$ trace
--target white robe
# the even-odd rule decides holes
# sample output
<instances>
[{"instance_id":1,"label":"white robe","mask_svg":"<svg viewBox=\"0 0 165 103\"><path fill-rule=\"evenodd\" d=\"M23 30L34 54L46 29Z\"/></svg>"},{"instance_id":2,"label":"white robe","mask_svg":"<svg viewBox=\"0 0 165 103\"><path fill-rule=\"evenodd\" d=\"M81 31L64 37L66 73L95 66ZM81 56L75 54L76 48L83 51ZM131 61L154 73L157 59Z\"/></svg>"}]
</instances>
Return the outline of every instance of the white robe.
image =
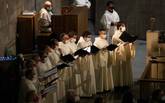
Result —
<instances>
[{"instance_id":1,"label":"white robe","mask_svg":"<svg viewBox=\"0 0 165 103\"><path fill-rule=\"evenodd\" d=\"M26 101L27 97L29 92L34 91L35 93L36 94L37 94L37 90L33 82L34 81L28 80L30 79L23 78L21 82L21 84L19 94L19 102L17 103L29 103L27 102ZM32 98L31 97L31 99L32 99ZM32 103L33 103L33 102L32 101Z\"/></svg>"},{"instance_id":2,"label":"white robe","mask_svg":"<svg viewBox=\"0 0 165 103\"><path fill-rule=\"evenodd\" d=\"M45 8L42 8L39 13L40 13L39 21L40 31L41 32L50 32L51 30L51 28L49 27L51 24L51 16L54 14L52 12L48 12Z\"/></svg>"},{"instance_id":3,"label":"white robe","mask_svg":"<svg viewBox=\"0 0 165 103\"><path fill-rule=\"evenodd\" d=\"M108 62L109 52L108 50L100 50L99 53L98 52L95 56L94 54L94 59L92 60L94 60L96 81L97 92L103 92L104 90L108 91L106 90L112 90L114 86L113 84L112 69L113 68L109 68L111 64L107 64L110 62ZM107 47L109 45L107 41L108 40L103 39L99 37L96 37L93 45L99 48L99 49L103 49Z\"/></svg>"},{"instance_id":4,"label":"white robe","mask_svg":"<svg viewBox=\"0 0 165 103\"><path fill-rule=\"evenodd\" d=\"M37 66L37 70L39 75L42 75L47 71L51 69L52 69L53 66L52 65L48 57L47 58L47 59L45 63L39 62L38 62ZM49 102L53 103L57 103L57 97L56 92L51 93L47 94L43 101L45 102L43 103L48 103L46 102L50 103ZM49 82L51 79L52 78L48 78L45 82Z\"/></svg>"},{"instance_id":5,"label":"white robe","mask_svg":"<svg viewBox=\"0 0 165 103\"><path fill-rule=\"evenodd\" d=\"M74 0L73 5L74 5L78 7L82 7L87 6L89 9L91 6L91 4L89 0Z\"/></svg>"},{"instance_id":6,"label":"white robe","mask_svg":"<svg viewBox=\"0 0 165 103\"><path fill-rule=\"evenodd\" d=\"M60 70L58 76L59 74L59 81L58 85L59 89L58 94L58 98L59 102L64 102L66 98L66 91L71 88L73 84L71 82L73 74L72 74L73 72L71 67L67 67L64 69ZM72 48L71 50L69 41L68 43L59 42L59 49L61 50L62 56L64 56L72 53Z\"/></svg>"},{"instance_id":7,"label":"white robe","mask_svg":"<svg viewBox=\"0 0 165 103\"><path fill-rule=\"evenodd\" d=\"M57 64L60 60L60 58L58 54L52 49L51 50L48 54L48 57L53 67L56 65L57 65ZM55 83L57 83L57 90L57 91L50 94L47 96L46 100L50 100L46 102L57 103L57 98L58 100L57 96L58 98L58 92L56 92L60 90L58 90L59 89L58 85L59 83L58 82L60 81L56 80ZM53 78L57 78L58 76L58 74L56 74L52 76ZM51 78L52 77L50 77L50 78Z\"/></svg>"},{"instance_id":8,"label":"white robe","mask_svg":"<svg viewBox=\"0 0 165 103\"><path fill-rule=\"evenodd\" d=\"M78 86L83 89L82 90L82 91L79 92L83 93L79 96L93 96L91 95L96 94L96 89L95 76L94 67L92 57L91 55L87 55L84 57L79 57L78 62L79 74L81 75L78 77L81 77L81 85ZM82 48L89 46L93 45L92 44L91 40L90 42L89 40L88 42L83 39L83 37L80 37L79 42L78 40L78 44L77 44L79 49Z\"/></svg>"},{"instance_id":9,"label":"white robe","mask_svg":"<svg viewBox=\"0 0 165 103\"><path fill-rule=\"evenodd\" d=\"M120 19L118 13L114 10L113 9L113 13L112 13L107 10L106 10L101 19L101 21L100 21L104 29L106 29L107 38L108 42L111 42L112 37L116 29L116 26L111 26L111 23L116 23L120 21Z\"/></svg>"},{"instance_id":10,"label":"white robe","mask_svg":"<svg viewBox=\"0 0 165 103\"><path fill-rule=\"evenodd\" d=\"M48 57L52 65L55 66L60 60L59 56L52 48L51 50L48 54Z\"/></svg>"},{"instance_id":11,"label":"white robe","mask_svg":"<svg viewBox=\"0 0 165 103\"><path fill-rule=\"evenodd\" d=\"M135 49L133 45L131 44L133 43L126 43L124 42L119 38L122 33L121 31L117 30L116 29L115 33L112 38L112 42L117 45L119 46L115 51L116 59L116 63L113 67L113 70L114 84L116 87L119 86L132 86L133 80L133 75L132 71L131 60L135 55Z\"/></svg>"},{"instance_id":12,"label":"white robe","mask_svg":"<svg viewBox=\"0 0 165 103\"><path fill-rule=\"evenodd\" d=\"M47 63L39 62L37 64L37 69L38 75L43 75L47 70L48 72L48 68L46 64Z\"/></svg>"}]
</instances>

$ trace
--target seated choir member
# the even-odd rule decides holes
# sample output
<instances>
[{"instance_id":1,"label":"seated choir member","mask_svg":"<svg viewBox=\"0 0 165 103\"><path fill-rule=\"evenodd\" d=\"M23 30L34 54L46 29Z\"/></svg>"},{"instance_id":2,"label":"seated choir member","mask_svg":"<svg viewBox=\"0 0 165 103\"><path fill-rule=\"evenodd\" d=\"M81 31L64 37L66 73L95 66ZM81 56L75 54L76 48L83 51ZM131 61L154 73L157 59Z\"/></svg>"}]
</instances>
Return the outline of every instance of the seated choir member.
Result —
<instances>
[{"instance_id":1,"label":"seated choir member","mask_svg":"<svg viewBox=\"0 0 165 103\"><path fill-rule=\"evenodd\" d=\"M82 91L83 93L79 95L82 96L93 96L91 95L96 94L96 88L95 77L94 66L92 58L92 55L87 55L83 57L79 57L77 66L78 66L81 78L81 85L80 85L82 89ZM77 45L78 45L78 49L80 49L91 46L92 45L91 36L90 38L91 34L91 33L87 31L85 31L80 38Z\"/></svg>"},{"instance_id":2,"label":"seated choir member","mask_svg":"<svg viewBox=\"0 0 165 103\"><path fill-rule=\"evenodd\" d=\"M95 55L94 55L93 59L94 57L93 61L94 59L95 68L96 82L97 92L103 92L105 89L105 91L112 90L114 87L112 73L112 68L109 68L111 64L109 64L108 59L109 55L109 51L105 48L107 48L109 44L107 40L106 39L106 31L104 29L100 29L99 32L99 36L95 38L94 44L92 44L101 50Z\"/></svg>"},{"instance_id":3,"label":"seated choir member","mask_svg":"<svg viewBox=\"0 0 165 103\"><path fill-rule=\"evenodd\" d=\"M19 102L17 103L39 103L40 99L39 98L39 94L38 96L37 90L33 82L34 76L35 75L34 70L30 69L29 69L25 71L25 78L22 79L20 87L19 96L19 101L18 99Z\"/></svg>"},{"instance_id":4,"label":"seated choir member","mask_svg":"<svg viewBox=\"0 0 165 103\"><path fill-rule=\"evenodd\" d=\"M133 58L135 54L135 50L134 47L132 43L128 43L121 40L120 37L125 30L126 32L126 27L124 23L123 22L119 22L118 24L117 22L117 31L116 29L114 36L113 34L112 40L113 44L115 44L119 46L116 50L115 52L116 58L116 62L113 69L114 84L116 87L127 86L132 86L133 80L133 76L131 62L132 56Z\"/></svg>"},{"instance_id":5,"label":"seated choir member","mask_svg":"<svg viewBox=\"0 0 165 103\"><path fill-rule=\"evenodd\" d=\"M51 16L53 15L52 10L52 3L50 1L46 1L44 4L44 7L41 9L39 15L40 13L39 22L40 32L51 32Z\"/></svg>"},{"instance_id":6,"label":"seated choir member","mask_svg":"<svg viewBox=\"0 0 165 103\"><path fill-rule=\"evenodd\" d=\"M90 8L91 6L91 4L89 0L74 0L73 5L77 7L85 7Z\"/></svg>"}]
</instances>

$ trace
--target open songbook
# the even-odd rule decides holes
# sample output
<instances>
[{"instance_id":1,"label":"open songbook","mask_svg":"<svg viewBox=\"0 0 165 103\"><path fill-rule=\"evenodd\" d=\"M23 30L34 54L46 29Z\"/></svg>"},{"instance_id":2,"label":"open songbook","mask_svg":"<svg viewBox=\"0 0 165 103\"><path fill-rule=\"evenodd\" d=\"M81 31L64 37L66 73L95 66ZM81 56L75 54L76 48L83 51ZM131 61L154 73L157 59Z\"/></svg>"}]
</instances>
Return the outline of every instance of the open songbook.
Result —
<instances>
[{"instance_id":1,"label":"open songbook","mask_svg":"<svg viewBox=\"0 0 165 103\"><path fill-rule=\"evenodd\" d=\"M67 54L69 55L61 56L61 60L67 63L73 62L76 58L72 55L71 54Z\"/></svg>"},{"instance_id":2,"label":"open songbook","mask_svg":"<svg viewBox=\"0 0 165 103\"><path fill-rule=\"evenodd\" d=\"M134 35L132 35L126 32L123 32L119 38L123 41L126 42L132 43L137 40L138 37Z\"/></svg>"},{"instance_id":3,"label":"open songbook","mask_svg":"<svg viewBox=\"0 0 165 103\"><path fill-rule=\"evenodd\" d=\"M60 63L58 64L51 69L47 71L40 76L40 78L47 78L57 73L57 69L62 69L66 67L69 67L69 65L65 63Z\"/></svg>"},{"instance_id":4,"label":"open songbook","mask_svg":"<svg viewBox=\"0 0 165 103\"><path fill-rule=\"evenodd\" d=\"M90 54L90 50L87 49L91 49L87 47L87 48L77 50L74 54L75 56L79 55L78 56L82 57L87 55Z\"/></svg>"},{"instance_id":5,"label":"open songbook","mask_svg":"<svg viewBox=\"0 0 165 103\"><path fill-rule=\"evenodd\" d=\"M75 55L77 55L81 57L81 56L85 56L89 54L95 54L99 52L101 50L99 48L93 45L92 46L88 46L88 47L77 50L74 54ZM107 49L108 51L112 51L115 50L118 46L114 44L111 44L104 49Z\"/></svg>"},{"instance_id":6,"label":"open songbook","mask_svg":"<svg viewBox=\"0 0 165 103\"><path fill-rule=\"evenodd\" d=\"M115 44L110 44L107 48L107 50L111 51L115 50L118 46Z\"/></svg>"}]
</instances>

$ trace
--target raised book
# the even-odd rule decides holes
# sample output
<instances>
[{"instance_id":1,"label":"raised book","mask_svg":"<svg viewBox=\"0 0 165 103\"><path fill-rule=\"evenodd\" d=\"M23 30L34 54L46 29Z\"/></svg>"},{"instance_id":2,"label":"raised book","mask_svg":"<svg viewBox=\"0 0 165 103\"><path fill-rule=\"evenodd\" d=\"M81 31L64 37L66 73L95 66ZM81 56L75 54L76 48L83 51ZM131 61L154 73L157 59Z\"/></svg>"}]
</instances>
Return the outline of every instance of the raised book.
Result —
<instances>
[{"instance_id":1,"label":"raised book","mask_svg":"<svg viewBox=\"0 0 165 103\"><path fill-rule=\"evenodd\" d=\"M65 63L62 63L57 65L57 69L60 69L58 70L63 69L65 69L63 68L71 66Z\"/></svg>"},{"instance_id":2,"label":"raised book","mask_svg":"<svg viewBox=\"0 0 165 103\"><path fill-rule=\"evenodd\" d=\"M87 55L90 54L87 50L83 49L81 49L77 50L74 54L75 56L79 55L78 56L82 57Z\"/></svg>"},{"instance_id":3,"label":"raised book","mask_svg":"<svg viewBox=\"0 0 165 103\"><path fill-rule=\"evenodd\" d=\"M126 42L130 42L131 43L137 40L137 36L129 34L130 33L124 32L123 32L119 38L123 41Z\"/></svg>"},{"instance_id":4,"label":"raised book","mask_svg":"<svg viewBox=\"0 0 165 103\"><path fill-rule=\"evenodd\" d=\"M61 56L61 60L67 63L73 62L75 59L71 54L67 54L69 55Z\"/></svg>"},{"instance_id":5,"label":"raised book","mask_svg":"<svg viewBox=\"0 0 165 103\"><path fill-rule=\"evenodd\" d=\"M91 53L94 54L98 53L100 49L97 47L93 45L91 47Z\"/></svg>"},{"instance_id":6,"label":"raised book","mask_svg":"<svg viewBox=\"0 0 165 103\"><path fill-rule=\"evenodd\" d=\"M107 50L111 51L115 50L118 46L115 44L110 44L107 48Z\"/></svg>"}]
</instances>

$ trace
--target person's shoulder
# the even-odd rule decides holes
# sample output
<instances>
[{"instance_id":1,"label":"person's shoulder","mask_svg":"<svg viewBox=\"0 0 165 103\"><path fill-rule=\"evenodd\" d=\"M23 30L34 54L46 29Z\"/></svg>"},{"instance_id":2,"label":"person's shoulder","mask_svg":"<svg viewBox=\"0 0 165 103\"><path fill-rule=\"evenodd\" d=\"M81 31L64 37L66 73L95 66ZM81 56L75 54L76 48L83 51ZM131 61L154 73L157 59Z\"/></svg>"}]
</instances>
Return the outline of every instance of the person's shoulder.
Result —
<instances>
[{"instance_id":1,"label":"person's shoulder","mask_svg":"<svg viewBox=\"0 0 165 103\"><path fill-rule=\"evenodd\" d=\"M40 13L47 13L47 10L44 8L43 7L40 11Z\"/></svg>"},{"instance_id":2,"label":"person's shoulder","mask_svg":"<svg viewBox=\"0 0 165 103\"><path fill-rule=\"evenodd\" d=\"M104 15L109 15L111 13L107 10L105 10Z\"/></svg>"},{"instance_id":3,"label":"person's shoulder","mask_svg":"<svg viewBox=\"0 0 165 103\"><path fill-rule=\"evenodd\" d=\"M95 41L99 41L100 39L99 35L98 37L95 37Z\"/></svg>"},{"instance_id":4,"label":"person's shoulder","mask_svg":"<svg viewBox=\"0 0 165 103\"><path fill-rule=\"evenodd\" d=\"M113 14L118 14L116 10L113 10Z\"/></svg>"},{"instance_id":5,"label":"person's shoulder","mask_svg":"<svg viewBox=\"0 0 165 103\"><path fill-rule=\"evenodd\" d=\"M81 35L78 42L78 43L83 42L84 42L84 39Z\"/></svg>"}]
</instances>

